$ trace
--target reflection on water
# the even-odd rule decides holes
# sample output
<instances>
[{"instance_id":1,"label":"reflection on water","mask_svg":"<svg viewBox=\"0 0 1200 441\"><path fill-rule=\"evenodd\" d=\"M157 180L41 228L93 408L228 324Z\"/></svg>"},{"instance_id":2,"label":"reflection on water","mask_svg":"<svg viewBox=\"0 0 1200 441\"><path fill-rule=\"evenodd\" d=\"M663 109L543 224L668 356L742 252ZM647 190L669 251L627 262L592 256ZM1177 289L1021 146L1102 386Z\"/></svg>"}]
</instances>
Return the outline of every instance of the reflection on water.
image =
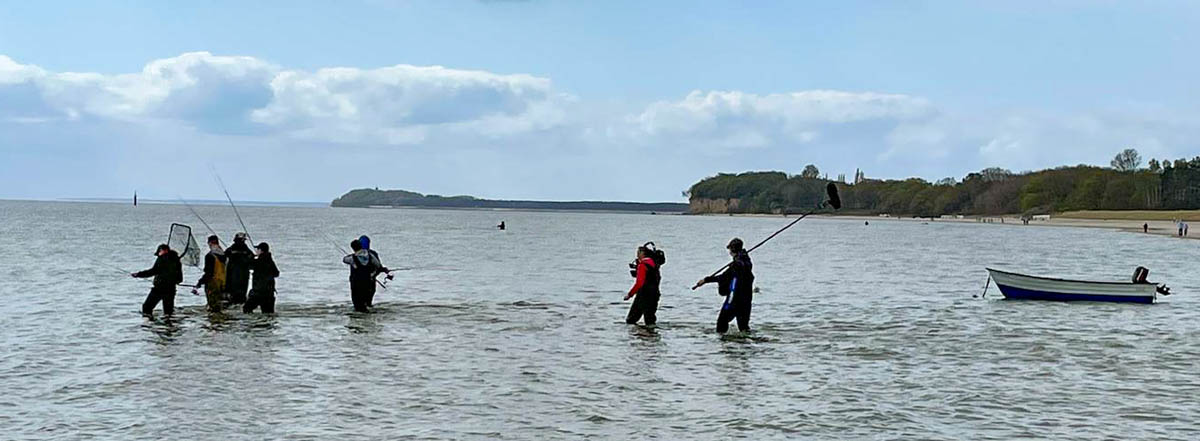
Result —
<instances>
[{"instance_id":1,"label":"reflection on water","mask_svg":"<svg viewBox=\"0 0 1200 441\"><path fill-rule=\"evenodd\" d=\"M1199 276L1186 264L1197 251L1195 242L1097 230L982 225L809 219L754 253L758 285L751 333L720 336L713 329L722 298L707 288L691 292L691 282L725 263L724 242L736 235L753 242L780 227L782 219L504 212L509 230L497 232L495 212L246 207L241 215L271 245L280 268L278 314L207 313L201 296L179 295L175 316L144 318L137 311L150 285L79 259L81 255L127 269L148 267L171 222L196 223L184 206L0 202L0 345L0 420L8 439L161 439L164 433L182 439L540 439L619 438L703 439L741 437L776 439L1200 439L1193 417L1200 412L1194 364L1200 356ZM1065 277L1122 280L1139 264L1179 293L1158 305L1073 304L1001 301L995 290L979 300L987 266ZM408 269L376 296L376 313L357 314L350 308L346 268L321 234L347 240L366 233L389 266ZM667 250L658 327L626 326L629 252L648 239ZM218 231L233 233L236 221L226 207L196 207ZM189 283L200 272L186 268Z\"/></svg>"}]
</instances>

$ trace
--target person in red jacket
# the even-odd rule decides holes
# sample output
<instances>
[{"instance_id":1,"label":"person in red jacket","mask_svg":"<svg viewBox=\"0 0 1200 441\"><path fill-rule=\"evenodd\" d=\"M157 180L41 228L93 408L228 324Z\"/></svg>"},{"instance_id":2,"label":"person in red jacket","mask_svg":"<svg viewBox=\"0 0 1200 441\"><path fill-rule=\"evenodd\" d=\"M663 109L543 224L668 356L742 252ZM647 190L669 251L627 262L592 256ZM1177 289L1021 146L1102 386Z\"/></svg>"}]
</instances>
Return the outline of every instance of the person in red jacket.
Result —
<instances>
[{"instance_id":1,"label":"person in red jacket","mask_svg":"<svg viewBox=\"0 0 1200 441\"><path fill-rule=\"evenodd\" d=\"M654 326L656 322L656 312L660 297L661 266L665 261L665 253L657 249L652 241L637 248L637 258L634 263L630 264L631 274L635 279L635 283L623 300L635 298L626 319L627 324L636 324L638 320L644 318L645 326Z\"/></svg>"}]
</instances>

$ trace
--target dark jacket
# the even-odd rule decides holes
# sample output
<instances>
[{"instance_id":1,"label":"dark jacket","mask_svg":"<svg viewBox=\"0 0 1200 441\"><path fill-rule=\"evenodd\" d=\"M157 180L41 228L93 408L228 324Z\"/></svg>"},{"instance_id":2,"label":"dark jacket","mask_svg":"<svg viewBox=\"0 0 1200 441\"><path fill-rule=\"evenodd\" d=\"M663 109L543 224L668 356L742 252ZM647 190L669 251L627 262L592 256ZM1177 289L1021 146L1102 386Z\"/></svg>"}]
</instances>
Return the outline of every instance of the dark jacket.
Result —
<instances>
[{"instance_id":1,"label":"dark jacket","mask_svg":"<svg viewBox=\"0 0 1200 441\"><path fill-rule=\"evenodd\" d=\"M253 251L246 245L244 241L235 241L225 252L227 266L226 283L228 291L240 292L244 294L250 283L250 273L251 265L254 259Z\"/></svg>"},{"instance_id":2,"label":"dark jacket","mask_svg":"<svg viewBox=\"0 0 1200 441\"><path fill-rule=\"evenodd\" d=\"M705 283L719 282L718 295L729 295L732 288L732 297L729 303L748 303L752 300L754 277L752 270L752 263L748 252L743 250L733 257L733 263L723 272L716 276L705 277Z\"/></svg>"},{"instance_id":3,"label":"dark jacket","mask_svg":"<svg viewBox=\"0 0 1200 441\"><path fill-rule=\"evenodd\" d=\"M183 273L179 255L173 250L169 250L165 253L157 257L152 268L136 273L134 277L143 278L147 278L153 276L153 285L157 288L169 288L174 289L175 286L183 281Z\"/></svg>"},{"instance_id":4,"label":"dark jacket","mask_svg":"<svg viewBox=\"0 0 1200 441\"><path fill-rule=\"evenodd\" d=\"M252 292L262 295L273 296L275 292L275 280L280 274L278 269L270 253L268 251L257 256L250 266L253 272Z\"/></svg>"}]
</instances>

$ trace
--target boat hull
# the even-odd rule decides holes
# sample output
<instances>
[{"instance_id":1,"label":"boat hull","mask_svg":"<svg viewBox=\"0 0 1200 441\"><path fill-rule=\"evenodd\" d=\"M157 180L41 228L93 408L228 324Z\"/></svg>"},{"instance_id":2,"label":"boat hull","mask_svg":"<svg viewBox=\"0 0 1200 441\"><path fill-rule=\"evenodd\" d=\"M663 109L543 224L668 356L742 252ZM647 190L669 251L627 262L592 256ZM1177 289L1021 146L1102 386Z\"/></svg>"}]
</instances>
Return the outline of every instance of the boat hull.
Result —
<instances>
[{"instance_id":1,"label":"boat hull","mask_svg":"<svg viewBox=\"0 0 1200 441\"><path fill-rule=\"evenodd\" d=\"M1030 276L996 270L988 268L992 279L1005 297L1011 299L1029 300L1117 302L1150 304L1156 301L1155 285L1146 283L1118 282L1098 282L1069 280Z\"/></svg>"}]
</instances>

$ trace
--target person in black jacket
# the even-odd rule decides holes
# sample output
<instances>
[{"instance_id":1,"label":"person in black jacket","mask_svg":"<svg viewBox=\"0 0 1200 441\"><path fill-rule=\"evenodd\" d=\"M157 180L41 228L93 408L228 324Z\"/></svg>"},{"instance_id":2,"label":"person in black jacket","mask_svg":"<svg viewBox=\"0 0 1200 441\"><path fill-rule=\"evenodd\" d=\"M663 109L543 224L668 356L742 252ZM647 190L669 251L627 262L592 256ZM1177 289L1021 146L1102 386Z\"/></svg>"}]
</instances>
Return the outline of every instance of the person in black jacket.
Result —
<instances>
[{"instance_id":1,"label":"person in black jacket","mask_svg":"<svg viewBox=\"0 0 1200 441\"><path fill-rule=\"evenodd\" d=\"M134 278L144 278L153 277L153 286L142 306L142 313L149 316L161 300L164 315L173 315L174 301L176 293L176 285L182 282L183 275L181 262L178 253L171 249L165 244L160 244L155 253L157 257L152 268L131 274Z\"/></svg>"},{"instance_id":2,"label":"person in black jacket","mask_svg":"<svg viewBox=\"0 0 1200 441\"><path fill-rule=\"evenodd\" d=\"M631 264L631 274L635 279L635 283L623 300L635 299L626 318L626 324L636 324L638 320L644 317L645 326L654 326L656 322L656 313L660 297L661 266L665 261L665 254L659 250L651 242L637 248L635 263Z\"/></svg>"},{"instance_id":3,"label":"person in black jacket","mask_svg":"<svg viewBox=\"0 0 1200 441\"><path fill-rule=\"evenodd\" d=\"M746 332L750 330L749 326L754 278L751 261L748 253L744 248L742 240L734 237L727 246L733 260L727 269L719 275L706 277L698 282L693 289L697 288L705 284L714 282L718 282L718 294L726 297L717 320L717 333L724 333L728 331L729 322L736 318L739 331Z\"/></svg>"},{"instance_id":4,"label":"person in black jacket","mask_svg":"<svg viewBox=\"0 0 1200 441\"><path fill-rule=\"evenodd\" d=\"M274 313L275 297L275 280L280 274L270 252L269 244L262 242L255 247L257 255L252 264L253 276L252 287L247 301L243 307L243 312L250 313L257 307L261 307L261 312L269 314Z\"/></svg>"},{"instance_id":5,"label":"person in black jacket","mask_svg":"<svg viewBox=\"0 0 1200 441\"><path fill-rule=\"evenodd\" d=\"M362 312L368 312L373 300L377 283L376 278L378 274L390 272L387 268L383 266L377 255L363 246L360 240L353 240L350 245L354 253L343 257L343 263L350 265L350 276L351 296L355 311Z\"/></svg>"},{"instance_id":6,"label":"person in black jacket","mask_svg":"<svg viewBox=\"0 0 1200 441\"><path fill-rule=\"evenodd\" d=\"M253 252L246 243L248 236L244 233L237 233L232 244L225 252L227 262L226 271L226 302L231 305L245 303L250 281L250 271L254 256Z\"/></svg>"}]
</instances>

